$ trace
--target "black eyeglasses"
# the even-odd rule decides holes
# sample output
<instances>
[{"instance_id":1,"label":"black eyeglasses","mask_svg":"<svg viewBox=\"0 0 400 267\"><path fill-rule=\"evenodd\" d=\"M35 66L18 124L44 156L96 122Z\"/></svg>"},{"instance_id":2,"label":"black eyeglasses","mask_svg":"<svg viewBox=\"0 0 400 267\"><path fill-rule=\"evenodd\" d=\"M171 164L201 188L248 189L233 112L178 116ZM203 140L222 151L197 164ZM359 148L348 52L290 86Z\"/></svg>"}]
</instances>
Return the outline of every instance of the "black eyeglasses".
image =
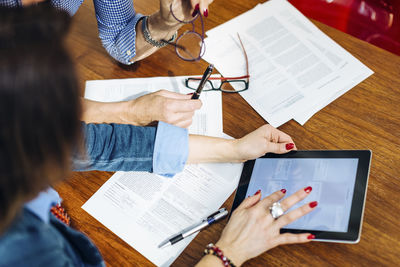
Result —
<instances>
[{"instance_id":1,"label":"black eyeglasses","mask_svg":"<svg viewBox=\"0 0 400 267\"><path fill-rule=\"evenodd\" d=\"M203 91L220 91L228 93L237 93L245 91L249 88L249 79L250 77L249 72L248 59L247 54L239 34L237 34L239 39L242 50L245 58L246 64L246 75L237 77L210 77L207 81L204 87ZM185 86L193 90L196 90L201 80L201 77L190 77L185 80Z\"/></svg>"},{"instance_id":2,"label":"black eyeglasses","mask_svg":"<svg viewBox=\"0 0 400 267\"><path fill-rule=\"evenodd\" d=\"M175 20L181 23L189 24L190 22L192 25L192 30L188 30L183 33L177 38L175 43L171 43L165 40L161 40L164 42L175 46L175 50L177 55L182 59L186 61L196 61L200 60L203 55L205 51L204 36L204 22L199 10L196 14L191 20L185 20L185 18L179 18L173 13L172 4L170 6L170 11ZM195 31L195 26L194 21L200 17L201 25L201 34Z\"/></svg>"}]
</instances>

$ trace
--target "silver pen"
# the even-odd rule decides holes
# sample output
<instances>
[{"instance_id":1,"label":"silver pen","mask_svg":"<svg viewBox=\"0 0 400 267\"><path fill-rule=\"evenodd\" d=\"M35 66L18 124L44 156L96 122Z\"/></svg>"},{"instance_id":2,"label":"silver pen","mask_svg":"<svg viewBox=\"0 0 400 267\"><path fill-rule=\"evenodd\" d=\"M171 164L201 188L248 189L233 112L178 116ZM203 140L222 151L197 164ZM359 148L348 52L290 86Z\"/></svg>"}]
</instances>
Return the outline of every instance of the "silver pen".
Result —
<instances>
[{"instance_id":1,"label":"silver pen","mask_svg":"<svg viewBox=\"0 0 400 267\"><path fill-rule=\"evenodd\" d=\"M179 233L171 237L160 243L161 244L157 247L159 248L163 248L172 245L189 236L203 229L228 215L228 211L224 208L222 208L207 217L200 222L186 228Z\"/></svg>"}]
</instances>

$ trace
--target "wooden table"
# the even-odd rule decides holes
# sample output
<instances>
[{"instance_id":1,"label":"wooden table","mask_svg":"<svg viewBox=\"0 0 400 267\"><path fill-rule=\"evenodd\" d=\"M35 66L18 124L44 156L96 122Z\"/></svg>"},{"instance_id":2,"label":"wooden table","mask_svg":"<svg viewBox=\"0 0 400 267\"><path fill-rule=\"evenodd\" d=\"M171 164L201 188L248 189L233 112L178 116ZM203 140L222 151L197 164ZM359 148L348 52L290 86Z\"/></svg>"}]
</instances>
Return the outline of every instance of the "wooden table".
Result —
<instances>
[{"instance_id":1,"label":"wooden table","mask_svg":"<svg viewBox=\"0 0 400 267\"><path fill-rule=\"evenodd\" d=\"M246 263L246 266L383 266L400 266L400 230L398 226L400 219L400 150L400 57L345 34L320 23L316 23L318 27L373 70L375 74L317 113L303 127L292 120L279 128L291 135L300 149L372 149L373 155L361 241L356 245L313 242L303 245L292 245L275 248ZM77 63L81 86L83 91L85 80L199 74L207 67L207 62L189 63L178 59L172 48L165 48L146 59L131 66L124 66L116 63L104 50L97 35L97 26L91 1L86 1L75 16L67 42ZM70 179L57 187L72 218L73 226L87 234L99 248L108 266L153 266L149 261L80 208L112 174L103 172L72 173ZM240 137L266 123L239 95L223 95L224 132L235 137ZM211 5L209 18L206 19L206 31L254 7L259 1L253 0L239 1L217 0ZM199 260L206 243L215 242L227 221L215 225L200 233L175 262L173 266L192 266ZM140 13L149 14L158 8L158 0L135 0L135 7ZM224 205L230 207L233 200L232 195Z\"/></svg>"}]
</instances>

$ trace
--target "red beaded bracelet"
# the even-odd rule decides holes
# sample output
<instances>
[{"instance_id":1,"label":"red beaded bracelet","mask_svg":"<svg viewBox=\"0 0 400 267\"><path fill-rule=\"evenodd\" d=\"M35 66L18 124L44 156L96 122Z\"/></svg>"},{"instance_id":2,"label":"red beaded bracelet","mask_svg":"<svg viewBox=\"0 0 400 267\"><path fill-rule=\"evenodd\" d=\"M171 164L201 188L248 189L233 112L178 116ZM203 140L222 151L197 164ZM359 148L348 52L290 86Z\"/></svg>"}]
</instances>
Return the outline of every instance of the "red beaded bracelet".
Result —
<instances>
[{"instance_id":1,"label":"red beaded bracelet","mask_svg":"<svg viewBox=\"0 0 400 267\"><path fill-rule=\"evenodd\" d=\"M224 256L223 252L218 247L211 243L210 244L209 243L204 251L204 255L213 255L219 258L220 258L223 263L224 266L229 267L236 267L228 258Z\"/></svg>"}]
</instances>

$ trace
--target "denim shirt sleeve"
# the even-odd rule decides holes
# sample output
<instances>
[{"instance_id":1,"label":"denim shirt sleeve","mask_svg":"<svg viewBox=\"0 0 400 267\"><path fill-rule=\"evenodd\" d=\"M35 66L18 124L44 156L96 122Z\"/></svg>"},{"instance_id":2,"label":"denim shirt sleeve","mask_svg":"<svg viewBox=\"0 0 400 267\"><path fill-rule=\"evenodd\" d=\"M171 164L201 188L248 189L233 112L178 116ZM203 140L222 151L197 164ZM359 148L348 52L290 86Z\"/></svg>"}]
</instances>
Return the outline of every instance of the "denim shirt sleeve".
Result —
<instances>
[{"instance_id":1,"label":"denim shirt sleeve","mask_svg":"<svg viewBox=\"0 0 400 267\"><path fill-rule=\"evenodd\" d=\"M105 0L94 0L94 4L99 33L100 38L104 47L113 58L122 63L128 65L134 63L130 61L136 54L135 42L136 40L136 31L135 29L137 22L144 16L135 12L132 0L115 0L111 1Z\"/></svg>"},{"instance_id":2,"label":"denim shirt sleeve","mask_svg":"<svg viewBox=\"0 0 400 267\"><path fill-rule=\"evenodd\" d=\"M73 163L75 170L132 171L147 171L168 176L172 176L182 170L186 162L188 154L188 134L187 130L161 122L159 122L157 127L143 127L121 124L82 124L85 138L86 157L82 157L77 155L73 157Z\"/></svg>"}]
</instances>

